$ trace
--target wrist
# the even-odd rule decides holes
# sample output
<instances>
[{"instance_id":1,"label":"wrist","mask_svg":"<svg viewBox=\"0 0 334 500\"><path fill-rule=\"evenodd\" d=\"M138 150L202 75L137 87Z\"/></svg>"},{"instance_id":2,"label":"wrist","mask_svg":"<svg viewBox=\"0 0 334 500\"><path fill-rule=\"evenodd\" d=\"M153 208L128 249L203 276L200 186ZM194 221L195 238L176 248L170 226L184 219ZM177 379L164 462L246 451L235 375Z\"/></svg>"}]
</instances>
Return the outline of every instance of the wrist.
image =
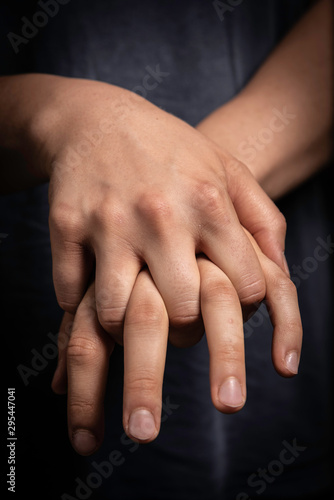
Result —
<instances>
[{"instance_id":1,"label":"wrist","mask_svg":"<svg viewBox=\"0 0 334 500\"><path fill-rule=\"evenodd\" d=\"M88 80L56 77L46 99L39 100L37 108L30 118L25 134L24 142L26 151L32 151L37 171L50 177L56 162L62 162L67 153L75 151L81 144L90 140L92 136L103 132L103 140L107 140L104 135L115 134L124 117L125 121L130 119L139 103L145 103L145 100L129 91L106 83Z\"/></svg>"},{"instance_id":2,"label":"wrist","mask_svg":"<svg viewBox=\"0 0 334 500\"><path fill-rule=\"evenodd\" d=\"M53 104L53 89L55 77L49 75L25 74L4 77L0 77L0 147L9 154L22 159L22 166L26 163L25 169L39 179L48 180L47 163L41 160L41 152L51 129L51 125L57 117L57 109Z\"/></svg>"},{"instance_id":3,"label":"wrist","mask_svg":"<svg viewBox=\"0 0 334 500\"><path fill-rule=\"evenodd\" d=\"M271 107L260 106L260 100L258 96L248 95L243 92L207 117L197 126L198 130L215 142L220 147L226 150L248 168L258 182L263 186L272 175L279 168L282 155L280 141L275 140L275 133L271 131L270 125L273 119L277 128L276 118Z\"/></svg>"},{"instance_id":4,"label":"wrist","mask_svg":"<svg viewBox=\"0 0 334 500\"><path fill-rule=\"evenodd\" d=\"M34 96L27 110L24 124L21 131L20 140L20 150L27 162L29 171L39 178L49 180L51 175L52 157L52 151L55 151L52 145L57 135L57 131L62 129L63 111L63 106L64 102L61 98L61 87L69 79L50 75L36 75L37 79L34 87L39 89L38 95ZM34 85L33 80L30 85Z\"/></svg>"}]
</instances>

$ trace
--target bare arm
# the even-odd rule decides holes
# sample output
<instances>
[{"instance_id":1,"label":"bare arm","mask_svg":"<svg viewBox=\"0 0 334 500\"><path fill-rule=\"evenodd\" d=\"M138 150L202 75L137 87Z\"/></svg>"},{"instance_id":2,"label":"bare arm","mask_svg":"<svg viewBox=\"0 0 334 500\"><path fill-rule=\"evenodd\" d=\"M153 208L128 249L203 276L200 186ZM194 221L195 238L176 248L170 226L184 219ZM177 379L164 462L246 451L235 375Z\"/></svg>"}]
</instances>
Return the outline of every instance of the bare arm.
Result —
<instances>
[{"instance_id":1,"label":"bare arm","mask_svg":"<svg viewBox=\"0 0 334 500\"><path fill-rule=\"evenodd\" d=\"M276 198L303 182L322 166L330 158L333 99L332 91L333 61L332 23L333 17L331 0L321 0L309 11L284 39L238 96L217 110L200 123L197 128L220 146L226 148L247 165L256 178L271 197Z\"/></svg>"},{"instance_id":2,"label":"bare arm","mask_svg":"<svg viewBox=\"0 0 334 500\"><path fill-rule=\"evenodd\" d=\"M192 127L127 91L104 83L42 75L26 75L1 79L0 125L3 132L0 136L1 146L26 158L34 175L50 180L50 231L54 282L59 304L69 313L79 312L68 348L69 364L69 424L71 440L81 454L91 453L101 441L101 407L109 354L115 342L124 343L126 355L125 370L124 426L129 435L143 442L154 439L159 430L161 410L161 390L167 336L175 346L189 346L197 342L204 333L202 314L210 342L212 399L218 410L232 413L244 405L246 394L241 303L246 309L266 297L271 310L275 333L273 339L273 361L278 372L284 376L297 374L302 332L295 287L280 267L285 269L283 252L285 235L284 220L273 203L262 190L247 168ZM263 257L241 226L240 222L256 235L266 252L278 265ZM94 286L88 285L95 270ZM95 372L86 370L86 361ZM147 345L151 361L147 363ZM61 391L56 377L55 388Z\"/></svg>"},{"instance_id":3,"label":"bare arm","mask_svg":"<svg viewBox=\"0 0 334 500\"><path fill-rule=\"evenodd\" d=\"M38 140L42 138L42 128L46 133L51 124L53 114L49 112L44 125L40 127L43 108L49 109L49 105L58 87L62 83L62 79L50 75L34 74L21 74L23 75L4 76L0 77L0 194L5 194L32 187L49 179L45 169L41 168L35 159L39 151Z\"/></svg>"}]
</instances>

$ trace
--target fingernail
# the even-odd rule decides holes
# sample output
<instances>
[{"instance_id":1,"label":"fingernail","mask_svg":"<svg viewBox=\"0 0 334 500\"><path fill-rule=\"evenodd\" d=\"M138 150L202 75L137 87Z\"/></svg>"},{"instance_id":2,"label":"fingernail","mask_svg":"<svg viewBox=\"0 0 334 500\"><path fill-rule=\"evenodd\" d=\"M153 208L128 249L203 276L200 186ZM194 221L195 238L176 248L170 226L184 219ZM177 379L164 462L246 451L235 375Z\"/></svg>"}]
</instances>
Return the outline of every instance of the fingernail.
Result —
<instances>
[{"instance_id":1,"label":"fingernail","mask_svg":"<svg viewBox=\"0 0 334 500\"><path fill-rule=\"evenodd\" d=\"M129 419L128 430L131 435L136 438L140 440L146 440L154 436L156 432L156 428L154 418L151 412L147 410L143 409L137 409L132 412Z\"/></svg>"},{"instance_id":2,"label":"fingernail","mask_svg":"<svg viewBox=\"0 0 334 500\"><path fill-rule=\"evenodd\" d=\"M296 351L291 351L293 352L288 353L285 358L285 364L287 368L291 373L296 374L298 373L299 362L298 355Z\"/></svg>"},{"instance_id":3,"label":"fingernail","mask_svg":"<svg viewBox=\"0 0 334 500\"><path fill-rule=\"evenodd\" d=\"M227 406L234 407L238 407L244 404L244 399L242 393L241 386L238 380L234 377L229 377L223 384L220 388L218 392L218 397L221 403Z\"/></svg>"},{"instance_id":4,"label":"fingernail","mask_svg":"<svg viewBox=\"0 0 334 500\"><path fill-rule=\"evenodd\" d=\"M97 446L97 441L95 437L91 432L84 430L79 430L74 433L72 442L75 449L79 454L84 455L90 455L96 450Z\"/></svg>"},{"instance_id":5,"label":"fingernail","mask_svg":"<svg viewBox=\"0 0 334 500\"><path fill-rule=\"evenodd\" d=\"M287 261L285 255L285 254L286 253L282 252L283 265L286 273L290 278L290 273Z\"/></svg>"}]
</instances>

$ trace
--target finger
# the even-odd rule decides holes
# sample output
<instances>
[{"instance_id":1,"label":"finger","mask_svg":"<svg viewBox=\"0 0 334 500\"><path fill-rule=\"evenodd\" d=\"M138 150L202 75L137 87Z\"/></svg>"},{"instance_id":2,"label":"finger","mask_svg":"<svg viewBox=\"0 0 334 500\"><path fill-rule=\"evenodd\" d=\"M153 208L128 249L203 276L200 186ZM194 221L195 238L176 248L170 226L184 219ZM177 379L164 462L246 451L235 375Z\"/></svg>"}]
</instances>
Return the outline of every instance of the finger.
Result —
<instances>
[{"instance_id":1,"label":"finger","mask_svg":"<svg viewBox=\"0 0 334 500\"><path fill-rule=\"evenodd\" d=\"M284 217L275 204L263 190L246 166L235 160L229 169L228 184L228 188L232 201L241 223L254 237L264 254L274 262L289 276L289 271L284 254L285 246L286 226L286 222Z\"/></svg>"},{"instance_id":2,"label":"finger","mask_svg":"<svg viewBox=\"0 0 334 500\"><path fill-rule=\"evenodd\" d=\"M217 409L225 413L232 413L242 409L246 399L246 390L244 344L242 312L237 294L231 282L221 270L206 258L198 257L198 263L201 279L201 307L206 333L210 357L210 380L212 401Z\"/></svg>"},{"instance_id":3,"label":"finger","mask_svg":"<svg viewBox=\"0 0 334 500\"><path fill-rule=\"evenodd\" d=\"M65 312L61 323L57 341L58 347L58 360L57 367L54 374L52 382L52 390L57 394L65 394L67 391L67 357L66 355L68 342L69 340L73 324L74 317L72 314Z\"/></svg>"},{"instance_id":4,"label":"finger","mask_svg":"<svg viewBox=\"0 0 334 500\"><path fill-rule=\"evenodd\" d=\"M265 282L262 270L256 254L241 226L227 191L208 184L202 187L201 194L196 198L197 206L205 218L199 233L199 249L218 267L223 271L232 283L237 292L241 304L245 306L261 301L265 295Z\"/></svg>"},{"instance_id":5,"label":"finger","mask_svg":"<svg viewBox=\"0 0 334 500\"><path fill-rule=\"evenodd\" d=\"M104 430L103 403L110 355L114 347L114 343L110 336L103 330L98 321L95 309L92 305L92 295L94 295L94 284L92 284L79 306L75 317L71 335L67 348L68 396L68 422L69 436L73 446L80 455L90 455L101 445Z\"/></svg>"},{"instance_id":6,"label":"finger","mask_svg":"<svg viewBox=\"0 0 334 500\"><path fill-rule=\"evenodd\" d=\"M194 243L174 233L172 244L169 237L163 236L153 241L150 247L150 254L144 256L152 276L166 306L170 324L170 334L169 339L172 344L178 347L187 347L195 344L200 340L204 332L203 324L200 312L200 281L194 246Z\"/></svg>"},{"instance_id":7,"label":"finger","mask_svg":"<svg viewBox=\"0 0 334 500\"><path fill-rule=\"evenodd\" d=\"M275 368L279 374L286 377L290 377L297 374L299 365L302 343L302 325L299 308L296 288L294 284L278 266L264 256L261 259L263 269L265 273L267 285L266 303L274 329L272 345L272 357Z\"/></svg>"},{"instance_id":8,"label":"finger","mask_svg":"<svg viewBox=\"0 0 334 500\"><path fill-rule=\"evenodd\" d=\"M124 386L123 409L123 427L130 438L140 442L148 442L154 440L160 430L162 388L168 336L168 318L166 309L162 299L148 271L144 270L139 274L129 302L126 314L124 332Z\"/></svg>"},{"instance_id":9,"label":"finger","mask_svg":"<svg viewBox=\"0 0 334 500\"><path fill-rule=\"evenodd\" d=\"M272 357L275 368L279 374L286 377L290 377L297 374L299 365L302 343L303 332L296 287L286 274L274 263L264 255L258 247L255 241L250 237L255 250L257 251L265 275L267 288L266 297L266 303L274 329L272 347Z\"/></svg>"},{"instance_id":10,"label":"finger","mask_svg":"<svg viewBox=\"0 0 334 500\"><path fill-rule=\"evenodd\" d=\"M87 288L89 278L92 272L94 259L93 255L84 245L82 241L83 231L73 210L58 207L50 209L49 223L50 229L50 237L52 253L53 279L57 300L61 308L70 313L74 314Z\"/></svg>"},{"instance_id":11,"label":"finger","mask_svg":"<svg viewBox=\"0 0 334 500\"><path fill-rule=\"evenodd\" d=\"M113 241L104 241L103 245L97 246L96 253L96 305L98 317L102 327L120 344L123 345L123 327L126 308L135 282L142 265L137 256L135 256L131 249L127 248L116 240L116 238L109 238Z\"/></svg>"}]
</instances>

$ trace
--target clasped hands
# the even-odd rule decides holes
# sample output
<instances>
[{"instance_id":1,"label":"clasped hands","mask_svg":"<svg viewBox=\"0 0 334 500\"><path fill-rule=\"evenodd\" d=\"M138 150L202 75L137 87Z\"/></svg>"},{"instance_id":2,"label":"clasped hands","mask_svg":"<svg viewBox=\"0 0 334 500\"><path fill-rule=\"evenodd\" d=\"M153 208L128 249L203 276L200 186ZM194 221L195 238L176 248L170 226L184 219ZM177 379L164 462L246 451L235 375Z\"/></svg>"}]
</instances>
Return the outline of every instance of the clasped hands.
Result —
<instances>
[{"instance_id":1,"label":"clasped hands","mask_svg":"<svg viewBox=\"0 0 334 500\"><path fill-rule=\"evenodd\" d=\"M58 393L68 392L68 425L71 442L80 455L92 454L103 440L103 402L110 355L116 342L124 345L124 377L123 426L128 435L139 442L151 442L159 432L161 413L161 397L167 342L180 347L192 346L200 340L205 330L210 354L210 381L212 402L219 411L230 413L240 410L246 401L243 320L265 298L273 326L272 359L277 372L288 377L297 373L301 346L302 330L295 287L289 278L284 256L285 220L273 203L266 195L246 167L197 130L131 92L103 83L55 77L56 81L47 106L42 107L31 133L37 140L36 166L50 178L50 229L54 281L58 302L65 312L59 335L59 360L52 387ZM87 129L94 131L96 140L75 163L73 155L87 135ZM108 120L108 133L101 132L101 120Z\"/></svg>"}]
</instances>

